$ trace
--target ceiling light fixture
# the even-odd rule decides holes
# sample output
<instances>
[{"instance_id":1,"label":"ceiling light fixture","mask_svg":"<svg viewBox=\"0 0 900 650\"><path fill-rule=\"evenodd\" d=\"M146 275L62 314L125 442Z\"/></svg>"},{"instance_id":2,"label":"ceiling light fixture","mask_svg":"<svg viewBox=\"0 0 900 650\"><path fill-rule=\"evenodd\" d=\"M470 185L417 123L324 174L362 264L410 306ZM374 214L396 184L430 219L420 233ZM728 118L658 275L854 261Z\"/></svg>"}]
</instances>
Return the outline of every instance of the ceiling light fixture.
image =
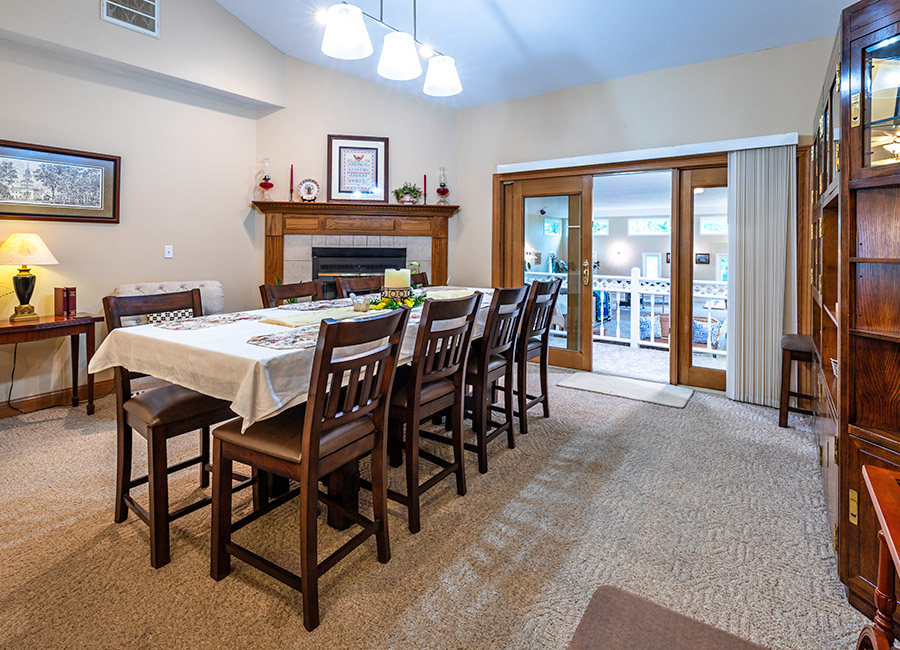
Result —
<instances>
[{"instance_id":1,"label":"ceiling light fixture","mask_svg":"<svg viewBox=\"0 0 900 650\"><path fill-rule=\"evenodd\" d=\"M379 75L390 80L403 81L418 78L423 73L419 55L429 60L423 91L428 95L440 97L451 96L462 92L462 85L453 57L447 56L420 42L417 37L417 0L413 0L413 35L403 32L384 22L384 0L380 1L380 17L376 18L353 5L344 2L328 7L326 27L321 49L325 54L334 58L347 60L367 58L373 51L363 16L391 30L384 38L383 48L377 69ZM416 44L420 50L416 54Z\"/></svg>"},{"instance_id":2,"label":"ceiling light fixture","mask_svg":"<svg viewBox=\"0 0 900 650\"><path fill-rule=\"evenodd\" d=\"M330 57L345 60L354 60L366 58L372 54L373 47L364 23L362 10L353 5L343 3L334 5L328 8L326 28L321 48L322 52Z\"/></svg>"}]
</instances>

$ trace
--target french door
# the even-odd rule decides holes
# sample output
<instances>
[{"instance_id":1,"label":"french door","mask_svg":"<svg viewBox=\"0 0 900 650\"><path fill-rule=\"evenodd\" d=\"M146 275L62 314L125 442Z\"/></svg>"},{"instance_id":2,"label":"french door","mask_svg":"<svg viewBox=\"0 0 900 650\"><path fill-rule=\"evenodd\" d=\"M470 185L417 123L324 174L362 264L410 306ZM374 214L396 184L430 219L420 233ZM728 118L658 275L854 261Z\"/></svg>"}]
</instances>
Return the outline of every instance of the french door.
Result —
<instances>
[{"instance_id":1,"label":"french door","mask_svg":"<svg viewBox=\"0 0 900 650\"><path fill-rule=\"evenodd\" d=\"M503 237L509 245L504 246L500 283L504 286L516 286L534 281L558 278L562 280L562 287L554 316L550 345L550 364L575 369L591 370L592 356L592 325L590 304L592 296L591 239L592 176L568 176L555 178L519 180L504 184L501 193L505 215Z\"/></svg>"},{"instance_id":2,"label":"french door","mask_svg":"<svg viewBox=\"0 0 900 650\"><path fill-rule=\"evenodd\" d=\"M673 353L676 375L674 383L725 391L726 386L727 334L728 327L727 312L728 247L727 206L727 167L682 170L678 172L679 202L676 224L677 243L674 262L677 275L677 301L674 311L678 319L676 349Z\"/></svg>"}]
</instances>

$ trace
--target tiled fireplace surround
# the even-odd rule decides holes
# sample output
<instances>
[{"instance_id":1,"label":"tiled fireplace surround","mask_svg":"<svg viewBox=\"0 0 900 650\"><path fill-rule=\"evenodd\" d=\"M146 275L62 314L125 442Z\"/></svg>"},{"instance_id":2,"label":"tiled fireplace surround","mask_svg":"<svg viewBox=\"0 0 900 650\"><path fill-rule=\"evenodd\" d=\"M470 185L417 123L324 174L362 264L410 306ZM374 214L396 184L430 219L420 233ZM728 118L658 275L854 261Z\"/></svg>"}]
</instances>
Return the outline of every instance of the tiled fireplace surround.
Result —
<instances>
[{"instance_id":1,"label":"tiled fireplace surround","mask_svg":"<svg viewBox=\"0 0 900 650\"><path fill-rule=\"evenodd\" d=\"M433 277L431 266L432 243L430 237L420 236L342 235L284 235L284 282L289 283L312 280L312 247L347 248L406 248L407 265L413 262L419 262L421 271L428 273L429 278Z\"/></svg>"}]
</instances>

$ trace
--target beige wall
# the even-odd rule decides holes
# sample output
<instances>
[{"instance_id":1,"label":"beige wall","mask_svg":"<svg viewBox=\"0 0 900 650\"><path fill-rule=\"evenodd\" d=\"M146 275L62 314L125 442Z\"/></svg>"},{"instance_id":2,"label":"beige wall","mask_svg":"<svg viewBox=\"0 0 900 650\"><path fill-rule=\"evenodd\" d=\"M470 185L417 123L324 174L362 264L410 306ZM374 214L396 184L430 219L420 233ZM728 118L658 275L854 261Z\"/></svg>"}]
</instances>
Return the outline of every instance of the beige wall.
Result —
<instances>
[{"instance_id":1,"label":"beige wall","mask_svg":"<svg viewBox=\"0 0 900 650\"><path fill-rule=\"evenodd\" d=\"M456 185L456 110L335 71L295 59L287 58L286 108L260 119L258 123L257 157L269 157L274 184L273 198L287 201L290 167L294 163L295 183L308 177L318 180L321 188L319 201L325 201L327 190L327 134L363 135L389 137L390 189L398 187L406 180L422 186L424 173L428 175L429 201L435 202L439 165L447 166L448 185Z\"/></svg>"},{"instance_id":2,"label":"beige wall","mask_svg":"<svg viewBox=\"0 0 900 650\"><path fill-rule=\"evenodd\" d=\"M170 89L154 88L152 93L117 86L118 77L0 41L0 77L11 87L22 89L15 102L9 96L0 103L0 124L7 139L118 155L122 157L120 225L0 220L0 240L17 231L38 232L58 260L60 265L36 268L37 288L31 303L43 314L53 313L52 287L74 285L78 290L79 310L102 314L101 300L115 285L140 281L218 279L226 286L226 309L243 309L258 302L257 287L262 268L261 221L248 206L255 163L256 128L255 111L245 116L216 101ZM42 393L68 386L68 344L53 342L27 344L20 351L14 397ZM0 390L5 399L12 352L10 345L0 347L0 368L4 368ZM0 292L10 291L13 267L1 267ZM0 297L0 318L5 318L17 302L14 296ZM174 244L175 259L163 259L164 244Z\"/></svg>"},{"instance_id":3,"label":"beige wall","mask_svg":"<svg viewBox=\"0 0 900 650\"><path fill-rule=\"evenodd\" d=\"M808 134L833 40L822 39L795 45L620 79L563 91L461 110L458 125L458 187L451 187L463 209L451 226L451 273L455 282L473 284L490 283L491 243L492 177L498 164L503 164L794 132Z\"/></svg>"},{"instance_id":4,"label":"beige wall","mask_svg":"<svg viewBox=\"0 0 900 650\"><path fill-rule=\"evenodd\" d=\"M0 2L0 37L55 48L70 57L81 57L97 63L101 60L128 67L129 74L140 71L231 94L254 102L283 105L284 56L212 0L179 0L160 3L160 38L156 39L99 19L101 3L97 0L31 0L27 2Z\"/></svg>"}]
</instances>

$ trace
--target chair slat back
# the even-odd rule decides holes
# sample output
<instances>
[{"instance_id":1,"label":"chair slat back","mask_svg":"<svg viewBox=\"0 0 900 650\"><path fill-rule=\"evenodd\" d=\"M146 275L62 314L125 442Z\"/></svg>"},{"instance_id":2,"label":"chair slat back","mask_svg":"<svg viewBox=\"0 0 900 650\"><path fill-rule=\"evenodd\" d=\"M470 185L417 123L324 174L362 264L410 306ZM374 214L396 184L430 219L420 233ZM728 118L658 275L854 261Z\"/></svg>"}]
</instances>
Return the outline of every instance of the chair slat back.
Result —
<instances>
[{"instance_id":1,"label":"chair slat back","mask_svg":"<svg viewBox=\"0 0 900 650\"><path fill-rule=\"evenodd\" d=\"M161 294L129 296L118 296L108 295L103 298L104 312L108 331L133 325L123 321L146 315L177 312L185 312L197 318L203 314L200 290L196 288L189 291ZM131 395L131 380L146 376L140 373L132 373L118 366L115 370L115 379L118 409Z\"/></svg>"},{"instance_id":2,"label":"chair slat back","mask_svg":"<svg viewBox=\"0 0 900 650\"><path fill-rule=\"evenodd\" d=\"M410 311L404 308L371 318L337 321L326 319L322 321L312 368L302 442L304 455L317 450L321 432L353 421L371 414L377 425L385 432L387 424L387 406L396 368L396 363ZM380 343L375 349L359 352L359 347L373 344Z\"/></svg>"},{"instance_id":3,"label":"chair slat back","mask_svg":"<svg viewBox=\"0 0 900 650\"><path fill-rule=\"evenodd\" d=\"M431 382L450 377L460 386L464 378L463 374L469 351L472 333L483 296L480 292L476 292L471 296L449 300L439 300L427 299L424 304L411 366L411 375L413 379L407 387L410 392L408 404L413 404L423 385Z\"/></svg>"},{"instance_id":4,"label":"chair slat back","mask_svg":"<svg viewBox=\"0 0 900 650\"><path fill-rule=\"evenodd\" d=\"M428 281L428 277L426 272L417 273L411 274L411 285L415 287L426 287L430 286Z\"/></svg>"},{"instance_id":5,"label":"chair slat back","mask_svg":"<svg viewBox=\"0 0 900 650\"><path fill-rule=\"evenodd\" d=\"M560 291L562 280L558 278L550 281L535 281L531 285L524 313L521 331L521 344L525 344L528 340L548 336L555 307Z\"/></svg>"},{"instance_id":6,"label":"chair slat back","mask_svg":"<svg viewBox=\"0 0 900 650\"><path fill-rule=\"evenodd\" d=\"M283 301L308 297L315 301L324 299L321 281L318 280L304 282L287 284L264 284L259 287L262 300L263 308L273 308Z\"/></svg>"},{"instance_id":7,"label":"chair slat back","mask_svg":"<svg viewBox=\"0 0 900 650\"><path fill-rule=\"evenodd\" d=\"M348 298L350 293L360 294L369 293L375 293L380 291L383 285L384 280L383 275L377 275L373 276L347 277L335 277L335 284L338 298Z\"/></svg>"},{"instance_id":8,"label":"chair slat back","mask_svg":"<svg viewBox=\"0 0 900 650\"><path fill-rule=\"evenodd\" d=\"M495 288L480 348L480 354L479 363L486 367L491 356L498 355L504 356L511 360L517 335L528 293L528 285L515 288Z\"/></svg>"}]
</instances>

